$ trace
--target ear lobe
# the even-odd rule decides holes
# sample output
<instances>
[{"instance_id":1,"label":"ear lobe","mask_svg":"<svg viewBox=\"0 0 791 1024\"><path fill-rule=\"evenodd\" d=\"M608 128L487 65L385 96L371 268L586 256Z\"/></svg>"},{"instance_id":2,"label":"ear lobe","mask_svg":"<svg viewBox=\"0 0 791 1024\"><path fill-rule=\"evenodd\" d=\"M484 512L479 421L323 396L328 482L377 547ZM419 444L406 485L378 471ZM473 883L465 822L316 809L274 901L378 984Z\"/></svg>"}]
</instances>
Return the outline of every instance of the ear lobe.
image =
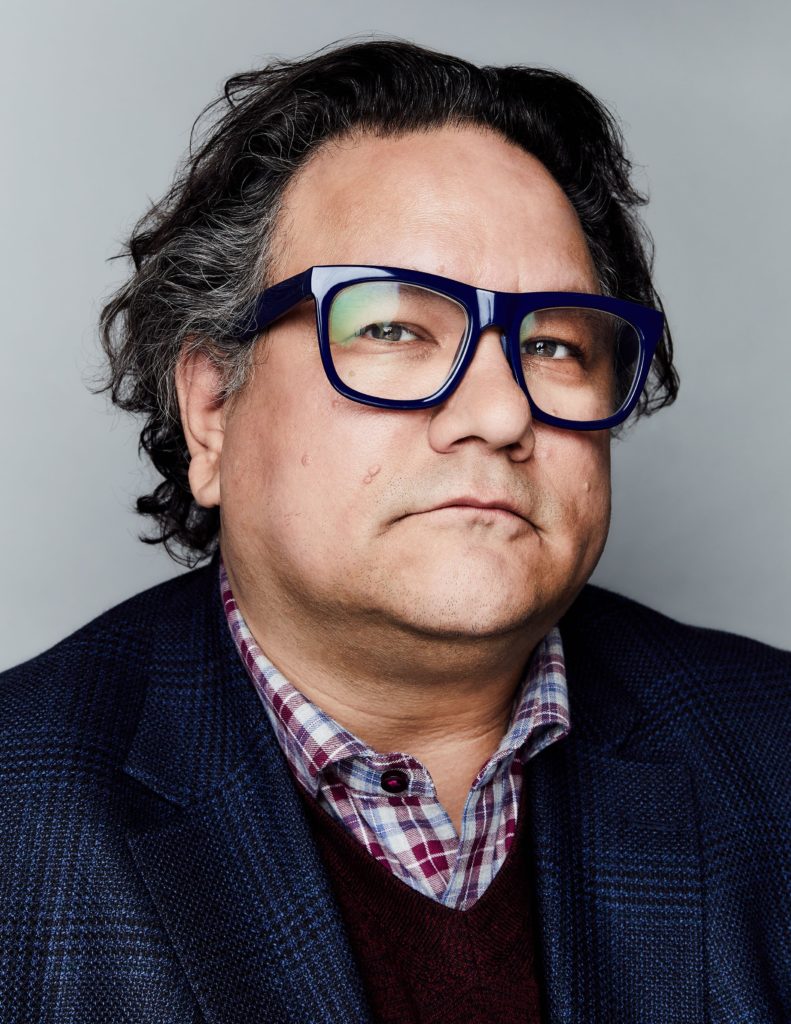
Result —
<instances>
[{"instance_id":1,"label":"ear lobe","mask_svg":"<svg viewBox=\"0 0 791 1024\"><path fill-rule=\"evenodd\" d=\"M224 437L225 403L218 399L221 377L220 372L205 352L194 350L190 352L188 344L184 345L176 368L175 377L182 426L190 455L189 476L190 489L196 502L203 507L208 508L220 505L220 461Z\"/></svg>"}]
</instances>

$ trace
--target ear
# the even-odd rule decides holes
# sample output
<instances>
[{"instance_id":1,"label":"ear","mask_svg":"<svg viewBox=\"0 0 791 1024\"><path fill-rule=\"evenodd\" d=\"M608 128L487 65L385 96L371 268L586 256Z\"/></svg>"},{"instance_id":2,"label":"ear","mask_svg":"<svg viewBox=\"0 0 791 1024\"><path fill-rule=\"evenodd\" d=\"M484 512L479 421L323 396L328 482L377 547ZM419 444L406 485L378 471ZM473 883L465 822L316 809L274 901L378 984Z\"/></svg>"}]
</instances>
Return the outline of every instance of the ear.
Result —
<instances>
[{"instance_id":1,"label":"ear","mask_svg":"<svg viewBox=\"0 0 791 1024\"><path fill-rule=\"evenodd\" d=\"M191 491L196 502L206 508L220 505L220 461L224 437L225 405L218 397L221 374L204 351L189 351L189 346L185 345L180 355L175 374L181 421L191 459L188 472Z\"/></svg>"}]
</instances>

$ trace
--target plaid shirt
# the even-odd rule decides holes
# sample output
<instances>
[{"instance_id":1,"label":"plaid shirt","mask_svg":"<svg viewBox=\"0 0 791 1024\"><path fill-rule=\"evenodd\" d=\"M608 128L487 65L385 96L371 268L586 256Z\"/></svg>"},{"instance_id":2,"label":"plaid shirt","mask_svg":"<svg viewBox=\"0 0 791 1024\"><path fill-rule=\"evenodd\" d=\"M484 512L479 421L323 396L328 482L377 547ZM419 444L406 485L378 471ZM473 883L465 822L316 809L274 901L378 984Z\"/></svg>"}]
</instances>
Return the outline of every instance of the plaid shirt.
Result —
<instances>
[{"instance_id":1,"label":"plaid shirt","mask_svg":"<svg viewBox=\"0 0 791 1024\"><path fill-rule=\"evenodd\" d=\"M255 641L235 601L223 562L220 558L220 585L223 604L231 633L289 765L298 782L376 858L409 886L450 908L466 910L482 896L503 863L515 833L524 763L544 748L567 735L570 728L563 650L559 630L554 627L536 647L514 698L509 726L498 748L480 769L466 800L460 837L436 797L430 774L420 761L402 752L379 753L370 748L302 694L268 660ZM394 786L408 785L396 794ZM392 790L385 790L389 778Z\"/></svg>"}]
</instances>

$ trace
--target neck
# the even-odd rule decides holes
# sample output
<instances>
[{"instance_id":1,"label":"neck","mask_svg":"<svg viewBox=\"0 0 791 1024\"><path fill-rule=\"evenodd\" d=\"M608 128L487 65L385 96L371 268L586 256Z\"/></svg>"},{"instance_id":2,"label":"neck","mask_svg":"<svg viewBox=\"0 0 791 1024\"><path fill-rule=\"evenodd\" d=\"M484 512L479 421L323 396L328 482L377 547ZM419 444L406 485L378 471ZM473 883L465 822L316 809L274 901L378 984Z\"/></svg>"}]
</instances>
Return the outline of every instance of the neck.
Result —
<instances>
[{"instance_id":1,"label":"neck","mask_svg":"<svg viewBox=\"0 0 791 1024\"><path fill-rule=\"evenodd\" d=\"M517 687L523 678L532 651L551 626L551 622L494 636L449 636L430 634L390 622L375 621L371 616L348 615L337 609L331 618L324 609L318 615L280 599L269 589L266 598L246 589L226 561L226 569L237 604L258 645L280 672L305 696L378 753L406 752L422 760L469 751L473 759L493 753L506 731Z\"/></svg>"}]
</instances>

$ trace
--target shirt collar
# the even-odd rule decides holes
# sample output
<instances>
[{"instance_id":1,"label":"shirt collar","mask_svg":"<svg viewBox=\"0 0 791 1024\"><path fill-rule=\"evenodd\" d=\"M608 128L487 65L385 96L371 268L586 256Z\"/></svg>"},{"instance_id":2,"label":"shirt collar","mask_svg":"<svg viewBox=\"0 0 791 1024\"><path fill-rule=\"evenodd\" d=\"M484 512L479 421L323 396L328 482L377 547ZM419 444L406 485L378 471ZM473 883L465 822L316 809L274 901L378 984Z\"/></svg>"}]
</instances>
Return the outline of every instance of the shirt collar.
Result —
<instances>
[{"instance_id":1,"label":"shirt collar","mask_svg":"<svg viewBox=\"0 0 791 1024\"><path fill-rule=\"evenodd\" d=\"M320 774L331 764L353 757L380 763L383 755L375 751L311 701L282 675L264 654L252 634L235 600L223 561L219 558L219 582L226 619L241 659L262 702L281 747L293 771L308 791L315 796L318 790ZM553 627L535 648L515 693L508 727L496 751L483 767L473 785L482 786L492 777L501 763L512 755L519 755L524 762L571 731L563 649L559 628Z\"/></svg>"}]
</instances>

